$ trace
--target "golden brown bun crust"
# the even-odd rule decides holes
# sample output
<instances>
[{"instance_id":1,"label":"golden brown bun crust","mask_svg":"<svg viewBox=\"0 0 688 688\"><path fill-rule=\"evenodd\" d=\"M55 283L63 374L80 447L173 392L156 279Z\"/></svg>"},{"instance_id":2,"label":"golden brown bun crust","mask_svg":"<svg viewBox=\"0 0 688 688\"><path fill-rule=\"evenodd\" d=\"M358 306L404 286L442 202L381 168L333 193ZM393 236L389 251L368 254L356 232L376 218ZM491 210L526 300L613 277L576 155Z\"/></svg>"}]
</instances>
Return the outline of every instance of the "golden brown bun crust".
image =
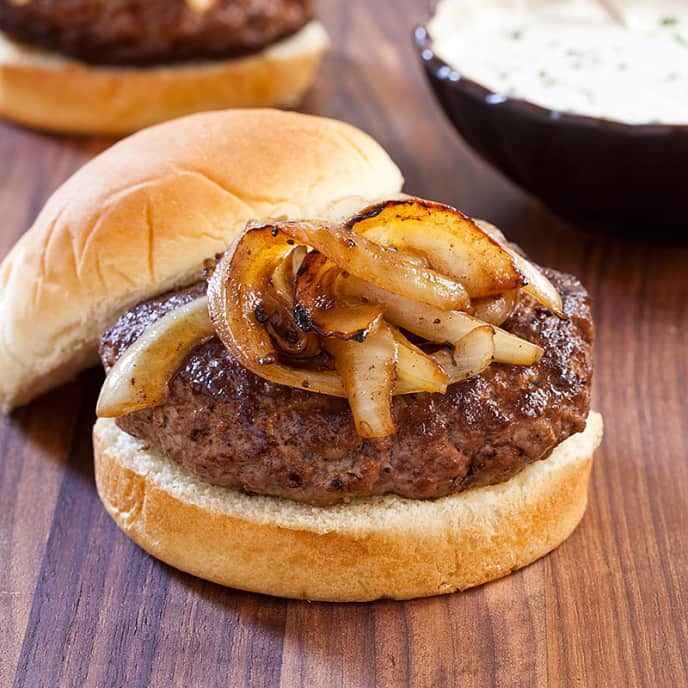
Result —
<instances>
[{"instance_id":1,"label":"golden brown bun crust","mask_svg":"<svg viewBox=\"0 0 688 688\"><path fill-rule=\"evenodd\" d=\"M82 134L121 135L164 121L196 112L229 108L248 108L292 105L299 101L313 79L321 58L328 45L327 34L320 23L312 21L292 36L273 45L258 54L241 58L148 68L95 67L51 53L21 46L0 33L0 115L21 124L45 130Z\"/></svg>"},{"instance_id":2,"label":"golden brown bun crust","mask_svg":"<svg viewBox=\"0 0 688 688\"><path fill-rule=\"evenodd\" d=\"M65 381L89 363L95 363L98 338L124 310L147 298L192 281L199 273L204 259L226 248L248 220L283 215L295 218L318 216L338 197L358 195L372 198L398 192L403 180L397 167L375 141L355 127L334 120L274 110L232 110L194 115L150 128L123 140L84 166L50 198L40 215L0 265L0 408L8 410Z\"/></svg>"},{"instance_id":3,"label":"golden brown bun crust","mask_svg":"<svg viewBox=\"0 0 688 688\"><path fill-rule=\"evenodd\" d=\"M602 437L602 417L592 411L585 431L562 442L548 459L531 464L519 475L497 486L478 488L434 501L408 500L392 496L359 500L349 504L320 508L276 498L249 496L203 483L170 461L146 451L142 443L118 429L113 420L98 420L94 429L96 483L101 500L121 529L147 552L176 568L224 585L257 592L293 598L336 601L364 601L382 598L408 599L465 589L503 576L530 563L557 547L575 529L585 511L592 456Z\"/></svg>"}]
</instances>

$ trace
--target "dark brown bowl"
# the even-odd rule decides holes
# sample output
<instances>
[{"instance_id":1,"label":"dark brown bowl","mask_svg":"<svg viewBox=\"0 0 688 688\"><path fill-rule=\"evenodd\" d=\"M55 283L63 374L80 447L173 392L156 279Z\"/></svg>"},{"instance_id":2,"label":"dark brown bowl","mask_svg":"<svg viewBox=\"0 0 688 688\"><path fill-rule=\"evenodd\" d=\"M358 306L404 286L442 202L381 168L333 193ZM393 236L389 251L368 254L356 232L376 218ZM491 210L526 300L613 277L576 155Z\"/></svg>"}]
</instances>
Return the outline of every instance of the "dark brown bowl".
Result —
<instances>
[{"instance_id":1,"label":"dark brown bowl","mask_svg":"<svg viewBox=\"0 0 688 688\"><path fill-rule=\"evenodd\" d=\"M549 110L526 101L498 94L463 76L434 53L431 38L422 25L414 33L415 43L429 82L446 113L464 140L484 158L514 182L541 199L554 210L567 216L618 228L635 235L662 225L675 229L688 226L688 126L658 125L633 125Z\"/></svg>"}]
</instances>

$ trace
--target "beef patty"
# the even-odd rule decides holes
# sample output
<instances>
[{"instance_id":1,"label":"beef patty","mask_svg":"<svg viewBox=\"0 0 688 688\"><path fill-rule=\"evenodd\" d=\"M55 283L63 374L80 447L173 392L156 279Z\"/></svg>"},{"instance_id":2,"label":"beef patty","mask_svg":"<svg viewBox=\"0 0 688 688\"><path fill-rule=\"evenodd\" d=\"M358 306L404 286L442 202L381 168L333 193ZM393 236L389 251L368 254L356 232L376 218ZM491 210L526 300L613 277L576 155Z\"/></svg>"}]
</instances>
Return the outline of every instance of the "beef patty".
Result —
<instances>
[{"instance_id":1,"label":"beef patty","mask_svg":"<svg viewBox=\"0 0 688 688\"><path fill-rule=\"evenodd\" d=\"M561 293L568 320L560 320L528 296L523 296L504 328L545 348L541 362L528 367L494 364L477 376L451 386L446 395L427 393L394 397L392 407L398 433L385 439L363 440L355 432L348 401L269 383L240 366L217 338L195 348L170 383L169 399L161 406L132 413L117 419L119 427L181 464L208 483L320 505L336 503L351 497L393 493L411 498L437 498L475 486L499 483L516 474L529 462L546 458L557 444L584 428L589 409L593 329L588 295L576 278L549 270L544 271ZM167 312L204 293L205 283L149 301L124 314L101 339L100 352L106 371L147 326Z\"/></svg>"},{"instance_id":2,"label":"beef patty","mask_svg":"<svg viewBox=\"0 0 688 688\"><path fill-rule=\"evenodd\" d=\"M93 64L120 65L146 65L196 59L217 59L255 52L303 27L313 16L313 0L215 0L206 11L195 10L187 0L30 0L25 3L0 0L0 29L16 39L29 42Z\"/></svg>"}]
</instances>

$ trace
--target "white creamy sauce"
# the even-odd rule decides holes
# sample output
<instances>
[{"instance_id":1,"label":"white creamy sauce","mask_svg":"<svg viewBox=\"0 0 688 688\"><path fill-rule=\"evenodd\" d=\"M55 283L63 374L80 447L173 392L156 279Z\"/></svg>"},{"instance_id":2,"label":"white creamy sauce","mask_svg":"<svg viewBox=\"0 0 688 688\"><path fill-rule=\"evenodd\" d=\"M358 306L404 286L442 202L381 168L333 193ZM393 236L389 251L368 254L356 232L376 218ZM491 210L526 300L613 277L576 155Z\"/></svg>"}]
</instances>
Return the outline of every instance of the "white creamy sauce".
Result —
<instances>
[{"instance_id":1,"label":"white creamy sauce","mask_svg":"<svg viewBox=\"0 0 688 688\"><path fill-rule=\"evenodd\" d=\"M599 117L629 123L688 123L688 0L613 0L624 22L616 23L599 2L585 0L441 0L436 13L428 26L435 52L461 75L477 82L496 93L524 99L553 110Z\"/></svg>"}]
</instances>

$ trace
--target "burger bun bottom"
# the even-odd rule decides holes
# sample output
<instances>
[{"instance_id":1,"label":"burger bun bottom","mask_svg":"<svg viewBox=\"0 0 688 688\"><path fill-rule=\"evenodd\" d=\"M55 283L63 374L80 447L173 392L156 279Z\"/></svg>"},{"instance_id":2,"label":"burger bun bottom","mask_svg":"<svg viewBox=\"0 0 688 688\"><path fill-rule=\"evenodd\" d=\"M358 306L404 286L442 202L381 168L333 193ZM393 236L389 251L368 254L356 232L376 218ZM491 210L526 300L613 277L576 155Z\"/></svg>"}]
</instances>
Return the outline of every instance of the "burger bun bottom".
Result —
<instances>
[{"instance_id":1,"label":"burger bun bottom","mask_svg":"<svg viewBox=\"0 0 688 688\"><path fill-rule=\"evenodd\" d=\"M563 441L546 460L534 462L510 480L494 486L476 488L436 500L410 500L391 495L360 499L330 507L316 507L281 498L249 495L204 483L175 463L148 449L143 443L120 430L112 419L98 419L94 429L96 483L100 498L119 527L144 550L175 568L226 586L283 597L330 601L366 601L381 598L406 599L448 593L469 588L508 574L535 561L561 544L573 531L584 514L593 453L602 438L602 416L591 411L584 431Z\"/></svg>"}]
</instances>

